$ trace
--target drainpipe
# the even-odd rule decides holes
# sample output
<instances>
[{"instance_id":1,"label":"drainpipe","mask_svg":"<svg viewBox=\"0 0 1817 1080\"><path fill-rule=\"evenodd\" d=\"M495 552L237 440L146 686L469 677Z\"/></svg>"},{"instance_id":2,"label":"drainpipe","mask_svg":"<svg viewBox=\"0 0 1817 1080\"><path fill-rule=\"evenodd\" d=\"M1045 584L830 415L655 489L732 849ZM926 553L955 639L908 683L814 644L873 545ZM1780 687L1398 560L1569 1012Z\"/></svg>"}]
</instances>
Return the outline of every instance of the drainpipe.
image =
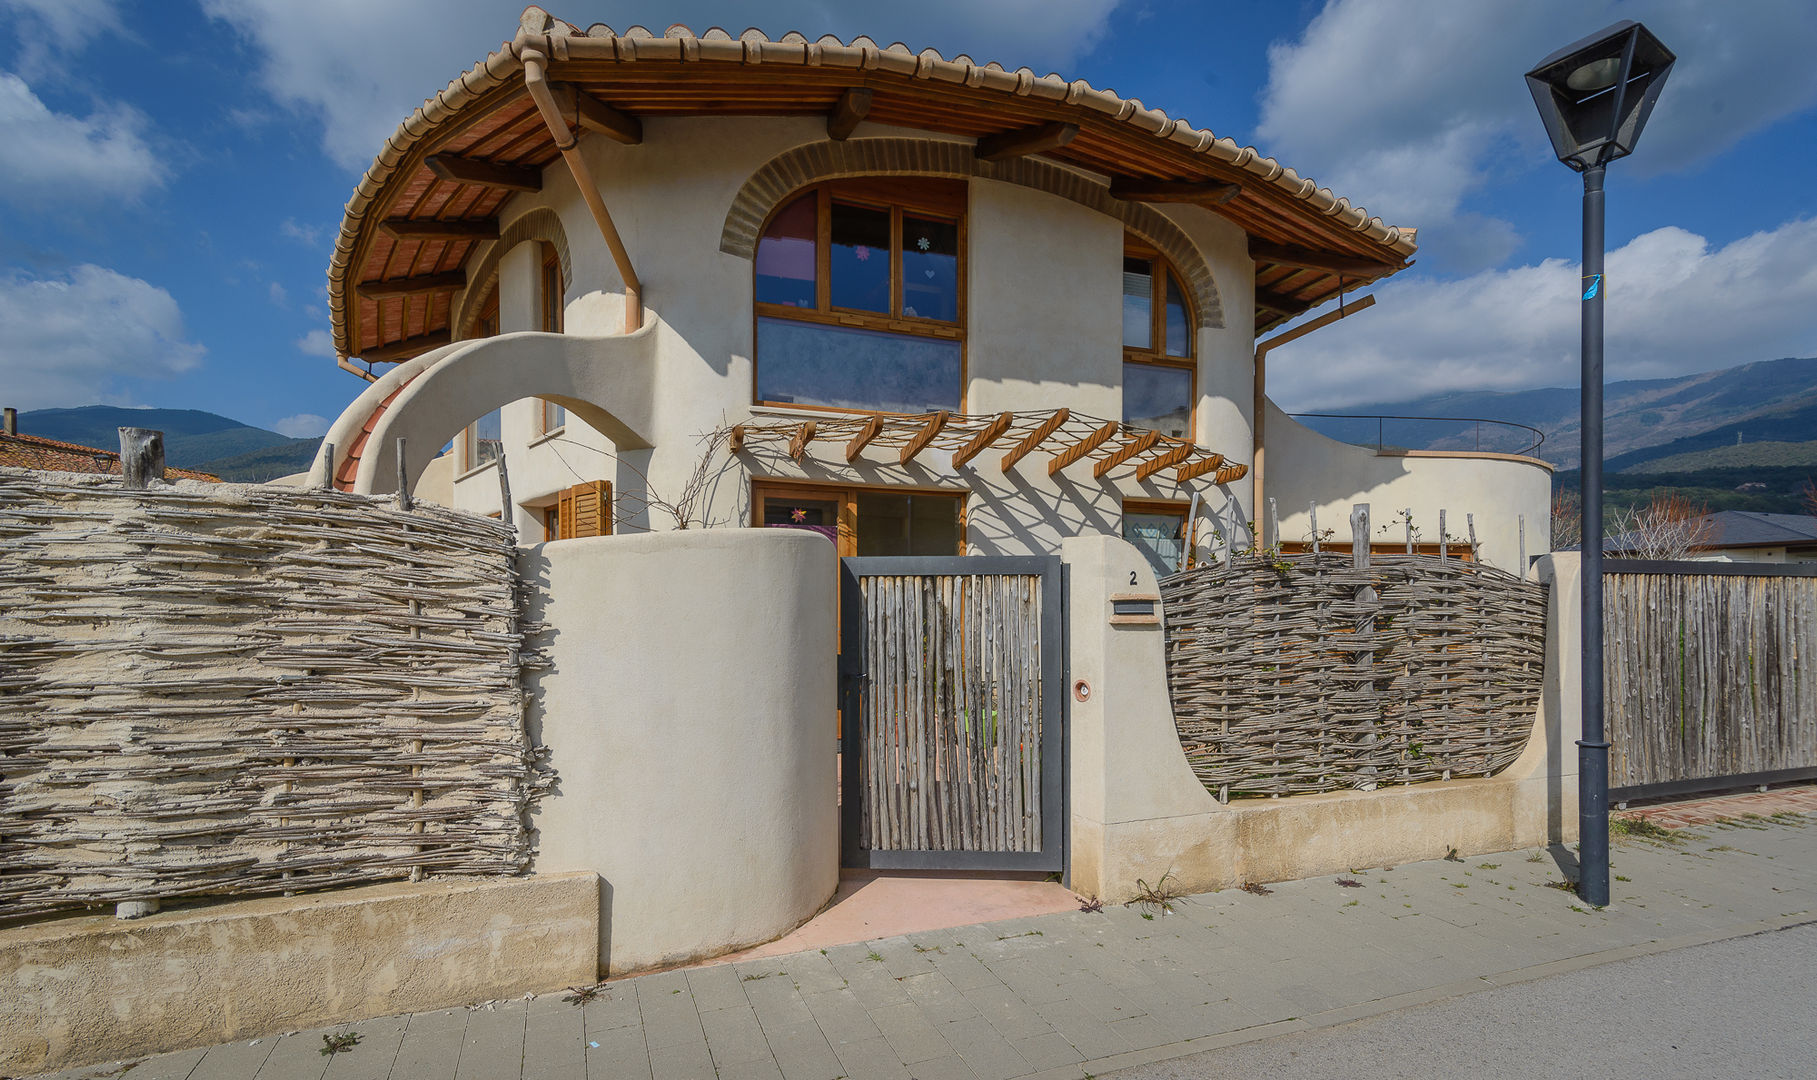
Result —
<instances>
[{"instance_id":1,"label":"drainpipe","mask_svg":"<svg viewBox=\"0 0 1817 1080\"><path fill-rule=\"evenodd\" d=\"M640 329L644 320L640 283L624 245L596 184L546 80L547 53L536 46L547 46L547 38L520 38L518 49L524 72L525 84L565 160L610 250L625 287L625 333Z\"/></svg>"},{"instance_id":2,"label":"drainpipe","mask_svg":"<svg viewBox=\"0 0 1817 1080\"><path fill-rule=\"evenodd\" d=\"M1369 294L1322 316L1258 344L1255 350L1253 385L1252 511L1258 532L1264 528L1264 510L1265 436L1267 399L1265 391L1267 354L1273 349L1298 339L1339 320L1367 309L1375 304L1375 294ZM1280 539L1277 535L1272 541L1279 545Z\"/></svg>"}]
</instances>

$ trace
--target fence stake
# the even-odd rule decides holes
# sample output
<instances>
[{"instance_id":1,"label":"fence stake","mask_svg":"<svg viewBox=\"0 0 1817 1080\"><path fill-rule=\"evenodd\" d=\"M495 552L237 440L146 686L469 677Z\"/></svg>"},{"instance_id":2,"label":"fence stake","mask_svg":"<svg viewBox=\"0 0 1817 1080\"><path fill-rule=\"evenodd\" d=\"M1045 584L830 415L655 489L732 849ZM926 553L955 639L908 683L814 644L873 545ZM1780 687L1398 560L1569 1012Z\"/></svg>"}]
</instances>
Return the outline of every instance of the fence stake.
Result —
<instances>
[{"instance_id":1,"label":"fence stake","mask_svg":"<svg viewBox=\"0 0 1817 1080\"><path fill-rule=\"evenodd\" d=\"M1467 513L1466 520L1472 560L1480 564L1481 560L1477 538L1474 527L1473 514Z\"/></svg>"},{"instance_id":2,"label":"fence stake","mask_svg":"<svg viewBox=\"0 0 1817 1080\"><path fill-rule=\"evenodd\" d=\"M1405 526L1405 552L1409 555L1414 554L1414 529L1411 508L1405 508L1402 513Z\"/></svg>"},{"instance_id":3,"label":"fence stake","mask_svg":"<svg viewBox=\"0 0 1817 1080\"><path fill-rule=\"evenodd\" d=\"M145 489L154 481L162 483L165 478L165 452L162 431L132 427L119 427L118 434L124 486L129 489Z\"/></svg>"},{"instance_id":4,"label":"fence stake","mask_svg":"<svg viewBox=\"0 0 1817 1080\"><path fill-rule=\"evenodd\" d=\"M397 502L400 510L407 511L412 510L412 498L409 490L406 457L406 438L397 437L395 447L395 454L397 470Z\"/></svg>"},{"instance_id":5,"label":"fence stake","mask_svg":"<svg viewBox=\"0 0 1817 1080\"><path fill-rule=\"evenodd\" d=\"M1528 569L1528 562L1526 544L1524 515L1517 515L1517 522L1519 541L1519 575L1524 578Z\"/></svg>"},{"instance_id":6,"label":"fence stake","mask_svg":"<svg viewBox=\"0 0 1817 1080\"><path fill-rule=\"evenodd\" d=\"M1443 508L1439 510L1439 531L1440 535L1439 546L1439 552L1441 559L1448 557L1448 537L1446 519L1446 512Z\"/></svg>"},{"instance_id":7,"label":"fence stake","mask_svg":"<svg viewBox=\"0 0 1817 1080\"><path fill-rule=\"evenodd\" d=\"M501 455L497 460L497 472L501 501L501 521L515 536L515 516L511 496L505 457ZM605 512L603 507L601 513Z\"/></svg>"},{"instance_id":8,"label":"fence stake","mask_svg":"<svg viewBox=\"0 0 1817 1080\"><path fill-rule=\"evenodd\" d=\"M1275 499L1271 497L1268 501L1270 528L1273 539L1273 543L1277 548L1281 542L1278 518L1278 507Z\"/></svg>"},{"instance_id":9,"label":"fence stake","mask_svg":"<svg viewBox=\"0 0 1817 1080\"><path fill-rule=\"evenodd\" d=\"M1312 540L1312 552L1316 555L1320 553L1320 541L1317 522L1316 509L1316 500L1309 505L1309 517Z\"/></svg>"},{"instance_id":10,"label":"fence stake","mask_svg":"<svg viewBox=\"0 0 1817 1080\"><path fill-rule=\"evenodd\" d=\"M1351 516L1353 568L1365 572L1370 567L1370 504L1354 504ZM1366 582L1354 592L1358 607L1354 629L1359 639L1366 635L1373 637L1376 627L1374 608L1377 598L1377 590ZM1365 648L1356 651L1356 663L1364 678L1358 682L1371 688L1370 699L1375 702L1373 722L1378 726L1382 720L1379 697L1375 692L1373 674L1374 660L1373 651ZM1360 775L1371 778L1360 785L1361 790L1373 790L1377 787L1375 766L1369 765L1359 770ZM1363 739L1365 758L1372 757L1380 736L1372 729Z\"/></svg>"},{"instance_id":11,"label":"fence stake","mask_svg":"<svg viewBox=\"0 0 1817 1080\"><path fill-rule=\"evenodd\" d=\"M322 447L322 455L323 465L318 487L323 490L329 490L333 488L335 446L333 442L324 440Z\"/></svg>"}]
</instances>

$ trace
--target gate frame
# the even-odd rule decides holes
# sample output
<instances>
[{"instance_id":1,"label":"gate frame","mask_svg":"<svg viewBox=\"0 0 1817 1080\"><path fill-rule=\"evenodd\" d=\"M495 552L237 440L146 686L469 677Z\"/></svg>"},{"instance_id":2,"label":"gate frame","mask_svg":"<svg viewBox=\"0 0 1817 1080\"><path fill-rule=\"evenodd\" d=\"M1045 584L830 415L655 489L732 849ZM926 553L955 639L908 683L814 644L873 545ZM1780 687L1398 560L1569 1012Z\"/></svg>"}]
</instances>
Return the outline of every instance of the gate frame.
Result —
<instances>
[{"instance_id":1,"label":"gate frame","mask_svg":"<svg viewBox=\"0 0 1817 1080\"><path fill-rule=\"evenodd\" d=\"M841 772L841 867L856 869L915 870L942 869L1066 872L1066 773L1065 750L1067 656L1062 559L1057 555L1034 556L853 556L840 558L840 636L838 704L844 718L840 746L845 764ZM861 757L862 708L870 674L865 669L864 618L858 578L880 576L994 576L1031 574L1039 577L1041 652L1041 850L1033 852L915 850L875 851L861 848L859 832L862 792L858 767L852 767Z\"/></svg>"}]
</instances>

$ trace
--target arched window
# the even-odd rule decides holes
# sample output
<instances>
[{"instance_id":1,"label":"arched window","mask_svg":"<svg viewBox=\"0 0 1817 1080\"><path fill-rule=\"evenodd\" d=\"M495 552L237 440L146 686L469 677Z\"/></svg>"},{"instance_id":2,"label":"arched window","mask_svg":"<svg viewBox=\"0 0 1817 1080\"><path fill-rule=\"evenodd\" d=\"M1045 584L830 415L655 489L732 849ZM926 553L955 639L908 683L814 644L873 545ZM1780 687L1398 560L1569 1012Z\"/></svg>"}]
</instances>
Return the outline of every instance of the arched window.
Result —
<instances>
[{"instance_id":1,"label":"arched window","mask_svg":"<svg viewBox=\"0 0 1817 1080\"><path fill-rule=\"evenodd\" d=\"M960 408L964 373L963 182L928 180L835 181L808 190L774 212L758 242L754 260L756 333L754 398L758 403L909 413Z\"/></svg>"},{"instance_id":2,"label":"arched window","mask_svg":"<svg viewBox=\"0 0 1817 1080\"><path fill-rule=\"evenodd\" d=\"M1196 400L1196 371L1194 341L1196 323L1178 273L1162 255L1133 238L1126 238L1123 271L1123 422L1188 440L1193 437L1193 406Z\"/></svg>"}]
</instances>

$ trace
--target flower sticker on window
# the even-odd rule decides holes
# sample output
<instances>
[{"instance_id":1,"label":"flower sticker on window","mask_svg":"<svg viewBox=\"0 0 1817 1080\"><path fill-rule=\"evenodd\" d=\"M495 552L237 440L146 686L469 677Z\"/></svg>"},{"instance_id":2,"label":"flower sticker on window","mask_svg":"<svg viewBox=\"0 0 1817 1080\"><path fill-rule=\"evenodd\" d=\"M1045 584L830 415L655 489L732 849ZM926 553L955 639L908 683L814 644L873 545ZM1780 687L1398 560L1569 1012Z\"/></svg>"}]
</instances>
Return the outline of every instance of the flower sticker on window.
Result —
<instances>
[{"instance_id":1,"label":"flower sticker on window","mask_svg":"<svg viewBox=\"0 0 1817 1080\"><path fill-rule=\"evenodd\" d=\"M862 261L869 261L871 254L870 248L865 245L858 245L854 247L854 255L857 260Z\"/></svg>"},{"instance_id":2,"label":"flower sticker on window","mask_svg":"<svg viewBox=\"0 0 1817 1080\"><path fill-rule=\"evenodd\" d=\"M917 238L916 245L919 250L925 252L930 250L932 245L931 240L925 235Z\"/></svg>"},{"instance_id":3,"label":"flower sticker on window","mask_svg":"<svg viewBox=\"0 0 1817 1080\"><path fill-rule=\"evenodd\" d=\"M807 513L805 509L800 508L796 508L790 511L791 520L796 523L803 523L806 521Z\"/></svg>"}]
</instances>

